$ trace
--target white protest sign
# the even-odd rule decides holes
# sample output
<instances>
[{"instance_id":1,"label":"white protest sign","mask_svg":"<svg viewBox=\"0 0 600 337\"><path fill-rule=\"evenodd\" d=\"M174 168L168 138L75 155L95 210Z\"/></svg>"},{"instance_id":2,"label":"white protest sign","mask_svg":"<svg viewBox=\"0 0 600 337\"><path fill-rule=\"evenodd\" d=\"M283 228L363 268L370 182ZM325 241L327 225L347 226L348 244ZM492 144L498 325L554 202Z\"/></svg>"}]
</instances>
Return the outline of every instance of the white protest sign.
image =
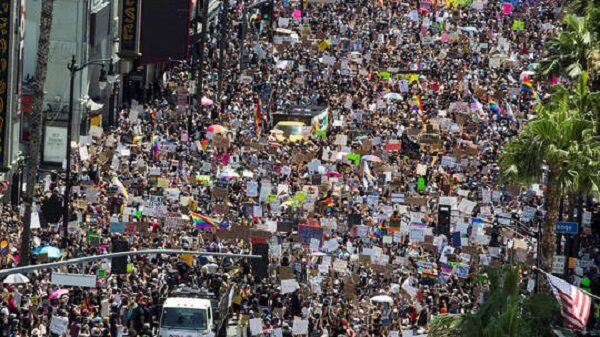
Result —
<instances>
[{"instance_id":1,"label":"white protest sign","mask_svg":"<svg viewBox=\"0 0 600 337\"><path fill-rule=\"evenodd\" d=\"M261 318L254 318L249 320L250 330L252 336L256 336L257 335L262 334L263 327L262 320Z\"/></svg>"},{"instance_id":2,"label":"white protest sign","mask_svg":"<svg viewBox=\"0 0 600 337\"><path fill-rule=\"evenodd\" d=\"M566 257L561 255L556 255L553 257L552 266L552 274L563 274L565 269Z\"/></svg>"},{"instance_id":3,"label":"white protest sign","mask_svg":"<svg viewBox=\"0 0 600 337\"><path fill-rule=\"evenodd\" d=\"M55 334L60 335L66 334L68 327L69 320L66 317L54 316L53 315L50 326L50 331Z\"/></svg>"},{"instance_id":4,"label":"white protest sign","mask_svg":"<svg viewBox=\"0 0 600 337\"><path fill-rule=\"evenodd\" d=\"M409 234L409 239L411 243L414 242L424 242L424 240L425 234L423 229L421 228L411 228Z\"/></svg>"},{"instance_id":5,"label":"white protest sign","mask_svg":"<svg viewBox=\"0 0 600 337\"><path fill-rule=\"evenodd\" d=\"M33 229L40 229L41 227L39 216L39 213L37 212L32 212L31 215L31 221L30 228Z\"/></svg>"},{"instance_id":6,"label":"white protest sign","mask_svg":"<svg viewBox=\"0 0 600 337\"><path fill-rule=\"evenodd\" d=\"M281 280L281 294L293 293L295 291L300 288L300 287L298 283L295 279L284 279L286 280Z\"/></svg>"},{"instance_id":7,"label":"white protest sign","mask_svg":"<svg viewBox=\"0 0 600 337\"><path fill-rule=\"evenodd\" d=\"M258 183L256 182L248 182L246 186L246 192L247 196L252 197L257 197L258 195Z\"/></svg>"},{"instance_id":8,"label":"white protest sign","mask_svg":"<svg viewBox=\"0 0 600 337\"><path fill-rule=\"evenodd\" d=\"M296 319L295 318L293 322L292 333L294 335L303 335L308 334L308 320Z\"/></svg>"},{"instance_id":9,"label":"white protest sign","mask_svg":"<svg viewBox=\"0 0 600 337\"><path fill-rule=\"evenodd\" d=\"M92 288L96 288L96 275L73 274L67 273L63 273L53 272L51 278L51 284L67 286L87 287Z\"/></svg>"}]
</instances>

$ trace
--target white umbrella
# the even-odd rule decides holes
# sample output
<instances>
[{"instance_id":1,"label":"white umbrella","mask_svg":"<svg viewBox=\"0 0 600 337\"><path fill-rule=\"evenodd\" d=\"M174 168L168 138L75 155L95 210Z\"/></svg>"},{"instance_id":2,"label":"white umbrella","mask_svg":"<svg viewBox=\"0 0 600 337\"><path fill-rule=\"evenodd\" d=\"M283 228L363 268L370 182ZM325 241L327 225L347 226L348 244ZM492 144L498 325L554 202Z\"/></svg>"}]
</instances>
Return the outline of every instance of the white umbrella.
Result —
<instances>
[{"instance_id":1,"label":"white umbrella","mask_svg":"<svg viewBox=\"0 0 600 337\"><path fill-rule=\"evenodd\" d=\"M384 95L384 98L390 100L400 100L402 99L402 95L398 93L391 92Z\"/></svg>"},{"instance_id":2,"label":"white umbrella","mask_svg":"<svg viewBox=\"0 0 600 337\"><path fill-rule=\"evenodd\" d=\"M6 277L3 282L9 284L22 284L29 283L30 281L27 277L22 274L18 273L14 274L12 274Z\"/></svg>"},{"instance_id":3,"label":"white umbrella","mask_svg":"<svg viewBox=\"0 0 600 337\"><path fill-rule=\"evenodd\" d=\"M370 299L371 303L386 303L393 304L394 301L393 300L390 296L386 295L377 295L379 296L375 296Z\"/></svg>"}]
</instances>

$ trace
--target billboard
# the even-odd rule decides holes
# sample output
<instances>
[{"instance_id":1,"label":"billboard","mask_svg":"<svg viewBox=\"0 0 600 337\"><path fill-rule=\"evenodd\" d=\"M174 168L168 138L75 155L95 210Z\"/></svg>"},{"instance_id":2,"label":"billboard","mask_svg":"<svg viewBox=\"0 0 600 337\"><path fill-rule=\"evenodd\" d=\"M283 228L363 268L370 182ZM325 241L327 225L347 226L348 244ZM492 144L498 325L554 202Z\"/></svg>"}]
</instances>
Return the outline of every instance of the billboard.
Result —
<instances>
[{"instance_id":1,"label":"billboard","mask_svg":"<svg viewBox=\"0 0 600 337\"><path fill-rule=\"evenodd\" d=\"M142 2L141 21L141 39L140 43L141 59L142 64L165 62L172 60L182 60L187 58L188 45L189 41L190 11L191 5L190 0L148 0Z\"/></svg>"},{"instance_id":2,"label":"billboard","mask_svg":"<svg viewBox=\"0 0 600 337\"><path fill-rule=\"evenodd\" d=\"M8 0L0 0L0 25L2 29L0 29L0 164L3 165L5 155L4 151L5 131L6 127L5 126L8 115L8 96L10 84L9 73L10 53L11 23L11 5L12 1Z\"/></svg>"}]
</instances>

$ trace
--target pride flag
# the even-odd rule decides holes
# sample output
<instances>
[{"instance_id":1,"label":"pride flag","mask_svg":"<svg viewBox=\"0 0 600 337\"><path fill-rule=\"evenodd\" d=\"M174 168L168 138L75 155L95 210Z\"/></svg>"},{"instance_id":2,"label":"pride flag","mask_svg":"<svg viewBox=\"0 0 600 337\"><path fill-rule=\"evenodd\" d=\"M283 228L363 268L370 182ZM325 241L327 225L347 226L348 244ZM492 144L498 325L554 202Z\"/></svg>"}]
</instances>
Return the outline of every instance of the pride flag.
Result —
<instances>
[{"instance_id":1,"label":"pride flag","mask_svg":"<svg viewBox=\"0 0 600 337\"><path fill-rule=\"evenodd\" d=\"M491 112L495 113L498 117L501 117L502 113L502 110L494 100L490 98L488 101L488 106Z\"/></svg>"},{"instance_id":2,"label":"pride flag","mask_svg":"<svg viewBox=\"0 0 600 337\"><path fill-rule=\"evenodd\" d=\"M127 203L129 199L127 191L124 185L123 184L115 174L112 179L112 184L116 186L119 192L125 200Z\"/></svg>"},{"instance_id":3,"label":"pride flag","mask_svg":"<svg viewBox=\"0 0 600 337\"><path fill-rule=\"evenodd\" d=\"M220 223L214 219L195 212L191 212L190 214L195 225L197 229L203 230L218 229L225 229L229 228L229 224L225 222L224 223Z\"/></svg>"},{"instance_id":4,"label":"pride flag","mask_svg":"<svg viewBox=\"0 0 600 337\"><path fill-rule=\"evenodd\" d=\"M528 76L524 76L524 77L521 84L521 91L524 91L531 94L534 99L539 99L539 96L535 90L531 81Z\"/></svg>"},{"instance_id":5,"label":"pride flag","mask_svg":"<svg viewBox=\"0 0 600 337\"><path fill-rule=\"evenodd\" d=\"M258 135L262 122L262 108L260 96L257 100L255 110L255 120L257 133Z\"/></svg>"},{"instance_id":6,"label":"pride flag","mask_svg":"<svg viewBox=\"0 0 600 337\"><path fill-rule=\"evenodd\" d=\"M153 160L158 160L160 150L159 137L157 136L153 136L152 139L152 157L155 159Z\"/></svg>"},{"instance_id":7,"label":"pride flag","mask_svg":"<svg viewBox=\"0 0 600 337\"><path fill-rule=\"evenodd\" d=\"M209 139L204 139L200 141L201 148L204 153L208 148L209 143Z\"/></svg>"},{"instance_id":8,"label":"pride flag","mask_svg":"<svg viewBox=\"0 0 600 337\"><path fill-rule=\"evenodd\" d=\"M413 104L412 109L418 111L418 113L422 113L423 111L423 105L421 97L417 95L414 95L413 98Z\"/></svg>"}]
</instances>

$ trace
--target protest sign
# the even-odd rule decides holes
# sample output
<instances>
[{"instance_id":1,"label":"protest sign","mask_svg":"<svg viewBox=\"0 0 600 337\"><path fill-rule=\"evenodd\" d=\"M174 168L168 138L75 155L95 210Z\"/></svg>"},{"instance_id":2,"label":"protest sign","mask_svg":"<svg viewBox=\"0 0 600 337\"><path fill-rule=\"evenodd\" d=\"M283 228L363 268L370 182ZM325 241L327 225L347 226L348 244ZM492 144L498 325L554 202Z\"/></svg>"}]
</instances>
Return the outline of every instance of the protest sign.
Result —
<instances>
[{"instance_id":1,"label":"protest sign","mask_svg":"<svg viewBox=\"0 0 600 337\"><path fill-rule=\"evenodd\" d=\"M299 240L301 243L306 245L310 245L311 241L311 239L316 239L320 241L318 242L321 242L323 235L323 228L321 227L315 227L302 224L298 226L298 232Z\"/></svg>"}]
</instances>

